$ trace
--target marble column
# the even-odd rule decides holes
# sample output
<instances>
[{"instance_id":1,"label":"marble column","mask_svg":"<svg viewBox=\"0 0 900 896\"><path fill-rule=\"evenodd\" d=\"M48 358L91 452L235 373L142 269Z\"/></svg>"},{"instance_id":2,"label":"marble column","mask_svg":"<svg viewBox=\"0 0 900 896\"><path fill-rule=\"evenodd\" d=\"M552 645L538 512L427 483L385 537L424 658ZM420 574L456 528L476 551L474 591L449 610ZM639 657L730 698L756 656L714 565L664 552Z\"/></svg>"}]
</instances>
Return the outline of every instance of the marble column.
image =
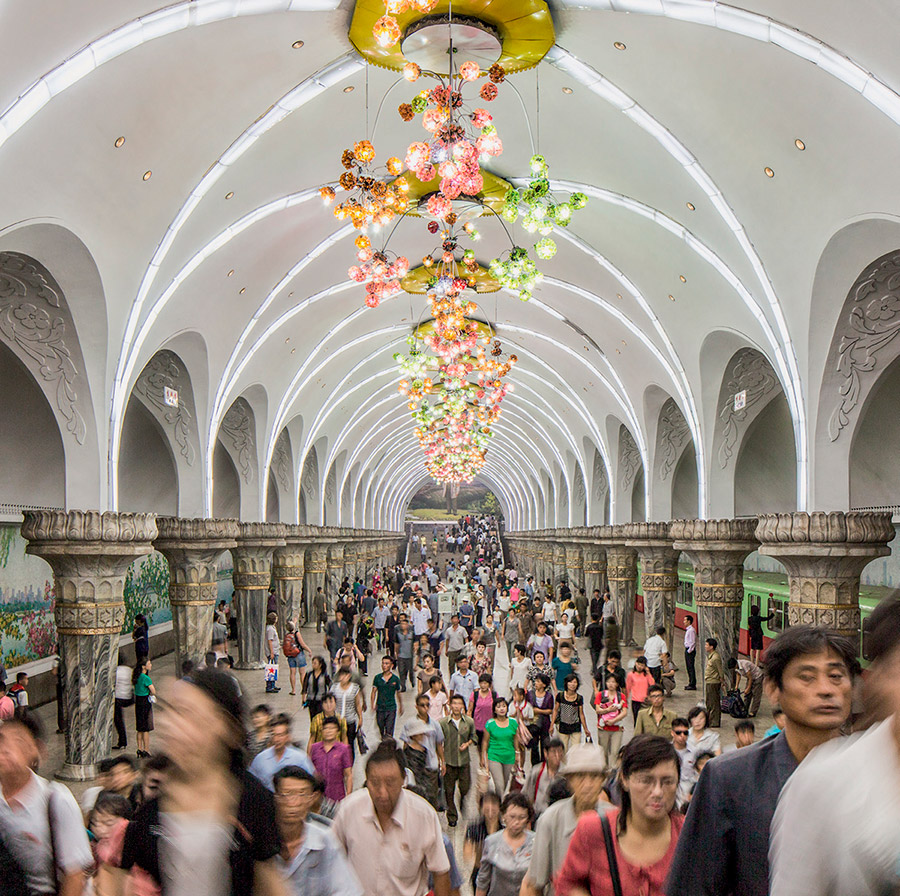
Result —
<instances>
[{"instance_id":1,"label":"marble column","mask_svg":"<svg viewBox=\"0 0 900 896\"><path fill-rule=\"evenodd\" d=\"M686 553L694 569L693 591L698 617L698 660L702 670L705 666L705 639L715 637L726 674L728 661L738 656L741 619L744 592L743 587L744 559L759 546L755 534L757 518L744 519L700 520L680 520L671 522L669 532L674 549Z\"/></svg>"},{"instance_id":2,"label":"marble column","mask_svg":"<svg viewBox=\"0 0 900 896\"><path fill-rule=\"evenodd\" d=\"M344 564L344 545L341 541L340 543L333 543L328 546L326 554L326 591L335 601L341 587Z\"/></svg>"},{"instance_id":3,"label":"marble column","mask_svg":"<svg viewBox=\"0 0 900 896\"><path fill-rule=\"evenodd\" d=\"M580 545L570 543L566 545L566 573L568 580L569 587L574 598L578 593L580 588L584 588L584 574L582 549Z\"/></svg>"},{"instance_id":4,"label":"marble column","mask_svg":"<svg viewBox=\"0 0 900 896\"><path fill-rule=\"evenodd\" d=\"M552 583L555 593L563 580L566 576L566 550L564 544L554 541L552 551Z\"/></svg>"},{"instance_id":5,"label":"marble column","mask_svg":"<svg viewBox=\"0 0 900 896\"><path fill-rule=\"evenodd\" d=\"M644 609L644 621L646 638L652 636L660 625L666 628L666 639L670 653L672 653L675 616L675 606L678 584L678 560L681 553L673 548L669 535L669 523L653 522L626 524L627 545L636 549L641 568L641 581Z\"/></svg>"},{"instance_id":6,"label":"marble column","mask_svg":"<svg viewBox=\"0 0 900 896\"><path fill-rule=\"evenodd\" d=\"M595 590L602 592L603 584L603 572L605 572L605 552L597 544L589 543L583 546L585 591L589 602L592 598Z\"/></svg>"},{"instance_id":7,"label":"marble column","mask_svg":"<svg viewBox=\"0 0 900 896\"><path fill-rule=\"evenodd\" d=\"M637 568L637 551L626 543L622 526L602 527L611 530L609 535L603 538L606 548L608 582L618 624L621 644L628 646L635 646L634 631L634 609L636 590Z\"/></svg>"},{"instance_id":8,"label":"marble column","mask_svg":"<svg viewBox=\"0 0 900 896\"><path fill-rule=\"evenodd\" d=\"M325 592L327 563L327 543L317 540L307 544L305 556L304 573L304 590L309 609L308 623L312 624L316 623L313 601L318 588L322 588L326 598L326 609L330 612L336 601L336 597Z\"/></svg>"},{"instance_id":9,"label":"marble column","mask_svg":"<svg viewBox=\"0 0 900 896\"><path fill-rule=\"evenodd\" d=\"M154 548L166 557L170 573L169 598L172 611L175 640L175 673L180 678L183 661L188 660L200 663L211 646L214 610L218 595L217 558L224 551L236 548L241 525L235 520L201 519L184 519L176 517L158 517L157 522L158 536L154 543Z\"/></svg>"},{"instance_id":10,"label":"marble column","mask_svg":"<svg viewBox=\"0 0 900 896\"><path fill-rule=\"evenodd\" d=\"M279 523L242 523L236 547L232 552L234 563L233 577L237 618L238 640L238 669L262 669L265 664L264 642L269 588L271 583L273 554L277 548L285 546L287 526Z\"/></svg>"},{"instance_id":11,"label":"marble column","mask_svg":"<svg viewBox=\"0 0 900 896\"><path fill-rule=\"evenodd\" d=\"M59 657L68 725L65 734L65 763L59 777L65 780L87 780L96 777L98 762L110 754L113 729L114 677L118 654L118 641L124 619L124 580L131 562L150 553L157 530L154 515L89 511L25 511L21 534L27 542L26 552L43 558L53 570L56 594L54 613L59 647Z\"/></svg>"},{"instance_id":12,"label":"marble column","mask_svg":"<svg viewBox=\"0 0 900 896\"><path fill-rule=\"evenodd\" d=\"M276 548L273 555L272 578L276 590L279 634L283 635L286 630L285 623L291 621L298 625L303 625L308 617L304 607L303 590L305 555L305 540L300 526L290 525L287 529L284 546Z\"/></svg>"},{"instance_id":13,"label":"marble column","mask_svg":"<svg viewBox=\"0 0 900 896\"><path fill-rule=\"evenodd\" d=\"M887 544L896 536L890 513L796 512L760 516L755 536L761 543L759 553L776 558L787 570L789 579L789 625L819 625L845 635L858 645L860 632L859 588L861 572L870 561L891 554Z\"/></svg>"}]
</instances>

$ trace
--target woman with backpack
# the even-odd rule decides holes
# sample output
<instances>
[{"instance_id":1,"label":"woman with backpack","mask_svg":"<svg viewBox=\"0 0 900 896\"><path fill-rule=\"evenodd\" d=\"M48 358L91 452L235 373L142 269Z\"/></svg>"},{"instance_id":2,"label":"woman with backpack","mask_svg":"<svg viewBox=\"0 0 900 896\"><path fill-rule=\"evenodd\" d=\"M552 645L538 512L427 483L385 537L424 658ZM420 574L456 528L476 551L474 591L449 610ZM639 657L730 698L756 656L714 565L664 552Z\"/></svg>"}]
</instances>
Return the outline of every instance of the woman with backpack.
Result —
<instances>
[{"instance_id":1,"label":"woman with backpack","mask_svg":"<svg viewBox=\"0 0 900 896\"><path fill-rule=\"evenodd\" d=\"M297 670L300 669L300 678L301 692L304 687L306 674L307 658L311 650L306 644L293 622L289 621L286 624L286 631L282 645L282 649L288 661L291 688L290 695L296 695L296 682Z\"/></svg>"}]
</instances>

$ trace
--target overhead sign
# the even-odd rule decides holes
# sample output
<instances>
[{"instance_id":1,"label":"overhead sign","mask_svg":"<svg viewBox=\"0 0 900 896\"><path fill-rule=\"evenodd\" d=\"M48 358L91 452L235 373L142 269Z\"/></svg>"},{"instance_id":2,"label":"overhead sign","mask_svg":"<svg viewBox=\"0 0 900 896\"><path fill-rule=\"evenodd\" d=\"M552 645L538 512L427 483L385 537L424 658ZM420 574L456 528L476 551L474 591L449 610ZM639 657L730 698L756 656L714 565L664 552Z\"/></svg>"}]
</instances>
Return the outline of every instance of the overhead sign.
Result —
<instances>
[{"instance_id":1,"label":"overhead sign","mask_svg":"<svg viewBox=\"0 0 900 896\"><path fill-rule=\"evenodd\" d=\"M735 394L734 399L734 410L737 411L744 409L746 407L747 397L747 390L743 390Z\"/></svg>"},{"instance_id":2,"label":"overhead sign","mask_svg":"<svg viewBox=\"0 0 900 896\"><path fill-rule=\"evenodd\" d=\"M179 401L178 393L176 389L166 386L164 389L164 402L167 406L174 407L178 407Z\"/></svg>"},{"instance_id":3,"label":"overhead sign","mask_svg":"<svg viewBox=\"0 0 900 896\"><path fill-rule=\"evenodd\" d=\"M450 614L454 611L454 599L455 595L449 591L438 592L438 610L441 615Z\"/></svg>"}]
</instances>

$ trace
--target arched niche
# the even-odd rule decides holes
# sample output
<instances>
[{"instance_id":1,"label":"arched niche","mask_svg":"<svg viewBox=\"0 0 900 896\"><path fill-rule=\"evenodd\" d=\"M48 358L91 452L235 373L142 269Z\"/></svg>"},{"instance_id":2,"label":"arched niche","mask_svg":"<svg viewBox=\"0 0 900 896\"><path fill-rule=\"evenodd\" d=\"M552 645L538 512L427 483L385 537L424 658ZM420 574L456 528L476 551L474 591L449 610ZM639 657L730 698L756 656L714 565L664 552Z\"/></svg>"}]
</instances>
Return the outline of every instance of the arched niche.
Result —
<instances>
[{"instance_id":1,"label":"arched niche","mask_svg":"<svg viewBox=\"0 0 900 896\"><path fill-rule=\"evenodd\" d=\"M270 468L268 480L268 487L266 495L266 511L265 518L266 522L280 522L280 499L278 485L273 472Z\"/></svg>"},{"instance_id":2,"label":"arched niche","mask_svg":"<svg viewBox=\"0 0 900 896\"><path fill-rule=\"evenodd\" d=\"M221 519L241 519L241 481L234 463L230 454L221 441L217 439L213 459L213 517Z\"/></svg>"},{"instance_id":3,"label":"arched niche","mask_svg":"<svg viewBox=\"0 0 900 896\"><path fill-rule=\"evenodd\" d=\"M57 433L63 438L66 494L59 506L104 506L106 453L100 448L92 392L104 393L102 389L92 390L89 372L105 373L106 344L105 302L94 262L84 245L64 228L36 223L0 235L0 341L29 373L55 419ZM92 296L103 318L87 336L86 348L99 354L88 368L72 303L79 305L87 320L97 313L88 309L88 296ZM55 275L37 259L51 261ZM41 488L33 479L23 484Z\"/></svg>"},{"instance_id":4,"label":"arched niche","mask_svg":"<svg viewBox=\"0 0 900 896\"><path fill-rule=\"evenodd\" d=\"M900 357L886 368L869 394L860 415L853 435L849 466L850 508L856 509L900 504L900 451L896 450L900 442Z\"/></svg>"},{"instance_id":5,"label":"arched niche","mask_svg":"<svg viewBox=\"0 0 900 896\"><path fill-rule=\"evenodd\" d=\"M289 431L285 426L276 440L270 465L267 485L266 504L268 521L271 509L272 492L276 493L274 499L278 504L279 521L291 523L295 520L286 518L290 512L291 496L295 494L292 443Z\"/></svg>"},{"instance_id":6,"label":"arched niche","mask_svg":"<svg viewBox=\"0 0 900 896\"><path fill-rule=\"evenodd\" d=\"M735 465L734 484L734 516L750 516L763 513L786 512L796 510L797 468L792 420L787 401L783 393L779 393L766 404L754 418L743 438Z\"/></svg>"},{"instance_id":7,"label":"arched niche","mask_svg":"<svg viewBox=\"0 0 900 896\"><path fill-rule=\"evenodd\" d=\"M319 512L320 486L318 452L316 446L312 446L306 456L300 475L301 484L299 506L303 516L302 522L314 525L321 525Z\"/></svg>"},{"instance_id":8,"label":"arched niche","mask_svg":"<svg viewBox=\"0 0 900 896\"><path fill-rule=\"evenodd\" d=\"M126 426L134 409L139 405L156 421L156 429L166 443L174 464L177 482L178 502L175 514L185 517L202 516L204 487L198 419L191 376L182 358L170 349L161 349L150 358L135 382L126 409L124 421ZM119 453L119 506L121 510L132 509L123 502L122 469L131 465L131 459L125 453L124 427ZM141 452L141 446L132 442L129 450L136 448Z\"/></svg>"},{"instance_id":9,"label":"arched niche","mask_svg":"<svg viewBox=\"0 0 900 896\"><path fill-rule=\"evenodd\" d=\"M652 464L653 470L650 493L651 499L651 509L650 518L654 520L666 520L680 518L693 518L698 515L699 509L697 502L687 510L687 517L680 517L672 511L675 498L675 475L685 457L695 465L693 480L697 484L696 455L693 441L687 421L677 403L670 396L659 408L655 429L655 440ZM696 498L698 490L695 486L694 493Z\"/></svg>"},{"instance_id":10,"label":"arched niche","mask_svg":"<svg viewBox=\"0 0 900 896\"><path fill-rule=\"evenodd\" d=\"M231 467L239 478L239 512L231 515L245 521L258 521L260 517L260 482L257 449L257 429L256 416L247 398L239 397L233 403L223 417L220 425L216 451L220 444L231 460ZM215 506L216 477L214 468L213 500Z\"/></svg>"},{"instance_id":11,"label":"arched niche","mask_svg":"<svg viewBox=\"0 0 900 896\"><path fill-rule=\"evenodd\" d=\"M633 519L632 514L637 506L644 508L643 495L637 505L634 496L637 480L640 478L642 493L644 488L643 464L639 449L631 431L622 423L619 428L617 442L616 501L615 523L627 522ZM644 510L641 510L641 519L644 515Z\"/></svg>"},{"instance_id":12,"label":"arched niche","mask_svg":"<svg viewBox=\"0 0 900 896\"><path fill-rule=\"evenodd\" d=\"M609 482L606 467L601 454L593 442L586 438L584 439L585 455L591 465L590 483L588 490L588 525L595 525L604 523L605 504L609 491Z\"/></svg>"},{"instance_id":13,"label":"arched niche","mask_svg":"<svg viewBox=\"0 0 900 896\"><path fill-rule=\"evenodd\" d=\"M157 419L142 402L133 397L129 402L124 419L118 468L119 498L119 509L128 512L155 513L161 515L178 515L178 476L176 463L167 436Z\"/></svg>"},{"instance_id":14,"label":"arched niche","mask_svg":"<svg viewBox=\"0 0 900 896\"><path fill-rule=\"evenodd\" d=\"M857 505L861 479L857 483L857 497L852 496L849 471L859 426L871 398L886 372L900 356L900 247L900 220L875 219L853 222L832 237L818 265L814 286L811 343L811 359L824 359L817 404L812 452L812 482L814 507L844 509Z\"/></svg>"},{"instance_id":15,"label":"arched niche","mask_svg":"<svg viewBox=\"0 0 900 896\"><path fill-rule=\"evenodd\" d=\"M720 378L715 403L712 407L715 413L712 424L713 437L708 469L710 515L714 517L732 517L737 514L735 493L737 462L743 451L744 442L753 429L756 420L776 398L781 398L786 406L783 389L777 375L768 358L756 348L745 344L734 350L734 346L740 339L733 334L714 333L704 343L704 350L708 344L716 361L726 349L732 350ZM766 504L768 491L758 492L759 500L751 497L757 490L750 480L746 480L741 505ZM751 464L744 472L752 477L754 458L766 450L758 439L745 459ZM790 456L796 466L793 427L791 423ZM776 414L766 417L769 426L780 422L782 418ZM796 507L796 492L786 497L792 507ZM716 370L708 367L711 359L706 359L704 369L711 374ZM704 388L704 404L711 395Z\"/></svg>"},{"instance_id":16,"label":"arched niche","mask_svg":"<svg viewBox=\"0 0 900 896\"><path fill-rule=\"evenodd\" d=\"M671 506L670 519L694 519L698 508L699 485L695 453L689 448L683 451L672 476L671 491Z\"/></svg>"},{"instance_id":17,"label":"arched niche","mask_svg":"<svg viewBox=\"0 0 900 896\"><path fill-rule=\"evenodd\" d=\"M66 507L66 470L63 440L55 416L41 389L29 371L7 347L0 342L0 420L5 422L0 428L0 504L61 508Z\"/></svg>"}]
</instances>

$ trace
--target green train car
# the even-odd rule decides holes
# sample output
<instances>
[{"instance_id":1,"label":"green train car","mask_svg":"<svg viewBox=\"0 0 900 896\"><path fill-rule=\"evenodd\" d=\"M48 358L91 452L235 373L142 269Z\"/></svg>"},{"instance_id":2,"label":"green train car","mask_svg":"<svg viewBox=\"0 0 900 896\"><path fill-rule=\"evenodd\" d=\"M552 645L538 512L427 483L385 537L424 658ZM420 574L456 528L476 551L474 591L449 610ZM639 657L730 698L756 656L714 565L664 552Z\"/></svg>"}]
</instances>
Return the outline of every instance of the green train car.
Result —
<instances>
[{"instance_id":1,"label":"green train car","mask_svg":"<svg viewBox=\"0 0 900 896\"><path fill-rule=\"evenodd\" d=\"M751 605L758 605L764 618L773 613L773 618L763 623L764 642L765 646L788 626L788 580L785 574L763 572L747 570L744 576L744 595L739 646L741 654L749 654L749 636L747 626L747 619ZM676 600L675 627L683 630L686 626L684 620L686 614L698 616L693 594L694 571L690 564L679 564L679 584ZM860 590L861 620L863 624L878 602L890 593L893 589L873 586L863 586ZM640 572L637 587L636 608L643 613ZM862 635L860 631L859 650L860 661L863 656Z\"/></svg>"}]
</instances>

